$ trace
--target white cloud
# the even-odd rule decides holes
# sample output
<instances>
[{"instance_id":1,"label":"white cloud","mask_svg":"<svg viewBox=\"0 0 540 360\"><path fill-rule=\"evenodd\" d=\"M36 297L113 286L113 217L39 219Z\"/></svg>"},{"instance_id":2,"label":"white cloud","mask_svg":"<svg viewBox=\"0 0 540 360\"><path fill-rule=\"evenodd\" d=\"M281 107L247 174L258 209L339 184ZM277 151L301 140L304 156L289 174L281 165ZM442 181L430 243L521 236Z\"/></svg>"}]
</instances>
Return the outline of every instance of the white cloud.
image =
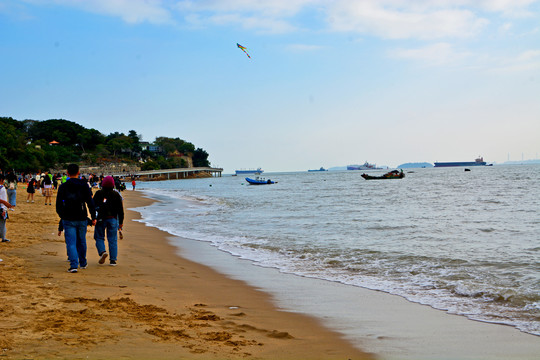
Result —
<instances>
[{"instance_id":1,"label":"white cloud","mask_svg":"<svg viewBox=\"0 0 540 360\"><path fill-rule=\"evenodd\" d=\"M317 51L323 49L324 49L324 47L319 45L299 44L291 44L287 46L288 50L296 52L304 52Z\"/></svg>"},{"instance_id":2,"label":"white cloud","mask_svg":"<svg viewBox=\"0 0 540 360\"><path fill-rule=\"evenodd\" d=\"M422 47L411 49L399 49L391 51L390 55L395 58L405 59L419 61L434 65L439 65L456 64L472 55L467 52L457 52L452 45L448 43L442 42Z\"/></svg>"},{"instance_id":3,"label":"white cloud","mask_svg":"<svg viewBox=\"0 0 540 360\"><path fill-rule=\"evenodd\" d=\"M488 24L488 20L477 16L472 11L465 9L456 9L452 7L437 7L429 6L426 1L411 2L404 6L393 0L380 1L376 2L365 0L354 1L340 0L329 10L329 22L332 28L337 31L366 33L385 38L396 39L406 39L410 38L425 39L433 39L449 37L469 37L477 33Z\"/></svg>"},{"instance_id":4,"label":"white cloud","mask_svg":"<svg viewBox=\"0 0 540 360\"><path fill-rule=\"evenodd\" d=\"M24 0L24 2L45 5L61 5L79 8L89 12L118 17L129 23L149 22L158 24L175 22L175 18L181 18L190 24L200 26L236 26L251 30L275 33L286 33L308 28L315 30L330 30L363 34L392 39L429 39L464 38L474 36L484 29L488 23L487 16L532 16L532 4L538 4L540 0L349 0ZM326 29L320 29L325 27L323 19L327 20Z\"/></svg>"},{"instance_id":5,"label":"white cloud","mask_svg":"<svg viewBox=\"0 0 540 360\"><path fill-rule=\"evenodd\" d=\"M329 30L359 33L394 39L434 39L471 37L483 30L489 22L486 17L495 13L501 16L523 16L531 14L528 8L539 0L375 0L195 0L180 0L175 7L185 18L192 18L195 13L200 25L204 23L217 24L216 19L222 16L233 16L237 19L234 23L244 27L242 19L247 19L250 30L259 28L271 32L282 32L298 30L299 25L293 25L296 16L305 11L314 11L326 19ZM320 23L304 22L302 28L319 27Z\"/></svg>"},{"instance_id":6,"label":"white cloud","mask_svg":"<svg viewBox=\"0 0 540 360\"><path fill-rule=\"evenodd\" d=\"M273 17L280 16L288 17L293 16L305 8L324 2L323 0L229 0L225 1L221 0L182 0L177 3L176 8L182 11L195 12L215 12L238 13L250 13Z\"/></svg>"},{"instance_id":7,"label":"white cloud","mask_svg":"<svg viewBox=\"0 0 540 360\"><path fill-rule=\"evenodd\" d=\"M473 6L476 4L486 11L499 12L506 16L517 17L525 17L533 15L528 9L529 6L533 4L538 2L538 0L480 0L477 2L472 0L464 2L468 4Z\"/></svg>"},{"instance_id":8,"label":"white cloud","mask_svg":"<svg viewBox=\"0 0 540 360\"><path fill-rule=\"evenodd\" d=\"M421 11L423 12L435 9L468 9L472 11L481 11L498 13L510 16L513 15L528 15L533 14L527 9L532 5L539 2L538 0L410 0L406 1L400 0L378 0L375 2L384 7L400 9L411 11ZM353 2L368 1L370 0L357 0Z\"/></svg>"},{"instance_id":9,"label":"white cloud","mask_svg":"<svg viewBox=\"0 0 540 360\"><path fill-rule=\"evenodd\" d=\"M295 30L294 26L283 20L277 18L267 17L247 16L243 16L239 14L218 14L216 15L210 16L205 19L197 18L198 23L204 22L216 25L236 25L249 30L257 30L262 32L275 33L287 33ZM189 18L185 19L189 21Z\"/></svg>"},{"instance_id":10,"label":"white cloud","mask_svg":"<svg viewBox=\"0 0 540 360\"><path fill-rule=\"evenodd\" d=\"M540 60L540 50L530 50L523 52L516 57L516 60L523 62L536 61Z\"/></svg>"},{"instance_id":11,"label":"white cloud","mask_svg":"<svg viewBox=\"0 0 540 360\"><path fill-rule=\"evenodd\" d=\"M498 58L494 60L494 65L489 68L490 71L501 73L524 72L522 71L540 70L540 49L534 49L530 50L527 50L515 55L516 56Z\"/></svg>"},{"instance_id":12,"label":"white cloud","mask_svg":"<svg viewBox=\"0 0 540 360\"><path fill-rule=\"evenodd\" d=\"M227 1L217 0L182 0L177 3L175 7L189 24L201 26L205 24L210 25L235 25L245 29L254 30L269 33L282 33L293 32L299 28L292 23L292 18L301 11L322 1L320 0L231 0ZM196 22L192 21L196 18Z\"/></svg>"},{"instance_id":13,"label":"white cloud","mask_svg":"<svg viewBox=\"0 0 540 360\"><path fill-rule=\"evenodd\" d=\"M414 61L433 66L454 66L464 67L476 71L480 71L490 73L514 73L536 71L540 70L540 49L531 49L523 51L517 54L508 56L500 55L498 56L491 53L486 53L467 51L458 51L453 44L443 42L416 48L407 48L395 49L387 53L392 58Z\"/></svg>"},{"instance_id":14,"label":"white cloud","mask_svg":"<svg viewBox=\"0 0 540 360\"><path fill-rule=\"evenodd\" d=\"M50 1L42 0L26 0L26 2L50 5L50 3L79 8L89 12L111 16L116 16L122 18L122 20L128 23L137 23L148 22L158 24L171 23L172 19L170 11L163 5L163 1L159 0L54 0Z\"/></svg>"},{"instance_id":15,"label":"white cloud","mask_svg":"<svg viewBox=\"0 0 540 360\"><path fill-rule=\"evenodd\" d=\"M512 23L504 23L499 29L500 31L505 33L509 31L512 27L513 26Z\"/></svg>"}]
</instances>

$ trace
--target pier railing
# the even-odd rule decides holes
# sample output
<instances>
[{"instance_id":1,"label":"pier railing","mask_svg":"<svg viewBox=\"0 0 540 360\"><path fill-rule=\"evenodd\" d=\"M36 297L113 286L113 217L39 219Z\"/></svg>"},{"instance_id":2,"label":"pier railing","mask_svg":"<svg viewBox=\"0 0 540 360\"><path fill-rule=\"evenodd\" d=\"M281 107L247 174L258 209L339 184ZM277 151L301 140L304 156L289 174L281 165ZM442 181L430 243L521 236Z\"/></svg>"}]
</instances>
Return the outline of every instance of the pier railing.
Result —
<instances>
[{"instance_id":1,"label":"pier railing","mask_svg":"<svg viewBox=\"0 0 540 360\"><path fill-rule=\"evenodd\" d=\"M197 177L203 176L207 174L214 177L221 177L223 169L222 168L202 167L196 167L192 168L187 168L165 169L156 170L138 171L131 173L122 172L111 174L111 175L123 177L138 176L136 177L146 178L150 180L165 179L169 180L172 179L181 179Z\"/></svg>"}]
</instances>

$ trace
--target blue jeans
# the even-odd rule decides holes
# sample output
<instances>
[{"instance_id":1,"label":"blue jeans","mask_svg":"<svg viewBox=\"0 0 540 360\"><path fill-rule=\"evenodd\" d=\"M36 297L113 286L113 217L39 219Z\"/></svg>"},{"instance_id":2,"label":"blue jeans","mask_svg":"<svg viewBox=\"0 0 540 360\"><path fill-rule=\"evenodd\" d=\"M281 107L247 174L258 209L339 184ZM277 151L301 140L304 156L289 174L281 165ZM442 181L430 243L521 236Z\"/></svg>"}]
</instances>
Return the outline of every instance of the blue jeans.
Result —
<instances>
[{"instance_id":1,"label":"blue jeans","mask_svg":"<svg viewBox=\"0 0 540 360\"><path fill-rule=\"evenodd\" d=\"M8 198L8 202L13 206L16 206L16 194L17 190L15 189L6 189Z\"/></svg>"},{"instance_id":2,"label":"blue jeans","mask_svg":"<svg viewBox=\"0 0 540 360\"><path fill-rule=\"evenodd\" d=\"M86 220L82 221L76 221L62 220L64 228L65 240L67 250L68 258L70 262L70 268L78 268L78 266L85 267L87 264L86 256L87 248L86 242L87 222Z\"/></svg>"},{"instance_id":3,"label":"blue jeans","mask_svg":"<svg viewBox=\"0 0 540 360\"><path fill-rule=\"evenodd\" d=\"M117 218L111 218L107 219L99 220L96 224L94 232L94 238L96 243L96 247L99 255L106 251L105 246L105 232L106 232L109 250L110 260L116 261L118 253L117 240L118 222Z\"/></svg>"},{"instance_id":4,"label":"blue jeans","mask_svg":"<svg viewBox=\"0 0 540 360\"><path fill-rule=\"evenodd\" d=\"M0 234L1 240L5 240L6 238L6 219L1 218L1 215L0 217ZM6 211L8 210L3 210Z\"/></svg>"}]
</instances>

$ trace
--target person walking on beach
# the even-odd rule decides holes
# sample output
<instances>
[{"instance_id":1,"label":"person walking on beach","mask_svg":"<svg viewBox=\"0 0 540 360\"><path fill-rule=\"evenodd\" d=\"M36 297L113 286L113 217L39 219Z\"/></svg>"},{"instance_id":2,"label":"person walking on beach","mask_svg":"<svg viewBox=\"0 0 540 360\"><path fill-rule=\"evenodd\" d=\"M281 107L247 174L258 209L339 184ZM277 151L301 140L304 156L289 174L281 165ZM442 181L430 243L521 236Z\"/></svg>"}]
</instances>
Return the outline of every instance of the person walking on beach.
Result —
<instances>
[{"instance_id":1,"label":"person walking on beach","mask_svg":"<svg viewBox=\"0 0 540 360\"><path fill-rule=\"evenodd\" d=\"M28 181L27 186L27 190L26 190L28 194L26 203L30 202L30 198L32 203L34 203L34 201L35 187L37 182L35 178L33 177Z\"/></svg>"},{"instance_id":2,"label":"person walking on beach","mask_svg":"<svg viewBox=\"0 0 540 360\"><path fill-rule=\"evenodd\" d=\"M0 232L1 242L10 242L10 240L6 238L6 222L8 218L8 209L14 206L7 201L8 199L7 192L4 185L4 176L0 171Z\"/></svg>"},{"instance_id":3,"label":"person walking on beach","mask_svg":"<svg viewBox=\"0 0 540 360\"><path fill-rule=\"evenodd\" d=\"M134 191L136 187L136 182L134 178L132 181L132 190Z\"/></svg>"},{"instance_id":4,"label":"person walking on beach","mask_svg":"<svg viewBox=\"0 0 540 360\"><path fill-rule=\"evenodd\" d=\"M7 193L8 198L8 202L14 207L16 206L16 196L18 181L17 177L13 171L9 171L5 179L5 186Z\"/></svg>"},{"instance_id":5,"label":"person walking on beach","mask_svg":"<svg viewBox=\"0 0 540 360\"><path fill-rule=\"evenodd\" d=\"M64 234L68 257L70 264L69 273L77 273L79 266L84 269L88 266L86 257L87 247L86 243L87 221L87 207L90 214L93 226L96 224L96 214L91 190L84 181L79 179L79 166L76 164L71 164L66 168L70 179L63 183L59 188L56 201L56 212L61 218L64 229Z\"/></svg>"},{"instance_id":6,"label":"person walking on beach","mask_svg":"<svg viewBox=\"0 0 540 360\"><path fill-rule=\"evenodd\" d=\"M51 178L49 172L48 174L47 172L43 178L43 184L45 199L45 205L53 205L51 204L51 200L53 193L53 182Z\"/></svg>"},{"instance_id":7,"label":"person walking on beach","mask_svg":"<svg viewBox=\"0 0 540 360\"><path fill-rule=\"evenodd\" d=\"M97 222L95 227L94 236L97 250L100 257L99 264L103 264L109 255L106 251L104 241L106 232L110 257L110 266L116 266L118 253L117 238L118 230L122 230L124 217L123 202L121 195L115 189L115 182L112 176L106 176L101 183L102 188L95 193L93 198L97 212Z\"/></svg>"}]
</instances>

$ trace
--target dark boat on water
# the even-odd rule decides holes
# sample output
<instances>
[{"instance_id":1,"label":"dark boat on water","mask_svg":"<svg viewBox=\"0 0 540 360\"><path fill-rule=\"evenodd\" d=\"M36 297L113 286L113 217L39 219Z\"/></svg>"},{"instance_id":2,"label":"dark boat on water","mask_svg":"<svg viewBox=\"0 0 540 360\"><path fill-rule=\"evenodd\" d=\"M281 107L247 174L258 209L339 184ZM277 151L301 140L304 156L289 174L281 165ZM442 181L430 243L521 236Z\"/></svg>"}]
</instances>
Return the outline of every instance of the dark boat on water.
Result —
<instances>
[{"instance_id":1,"label":"dark boat on water","mask_svg":"<svg viewBox=\"0 0 540 360\"><path fill-rule=\"evenodd\" d=\"M373 176L365 174L365 173L361 175L364 179L369 180L374 180L393 179L401 179L405 177L405 175L403 172L403 170L399 171L397 170L393 170L381 176Z\"/></svg>"},{"instance_id":2,"label":"dark boat on water","mask_svg":"<svg viewBox=\"0 0 540 360\"><path fill-rule=\"evenodd\" d=\"M479 157L473 162L435 162L434 165L436 167L450 167L469 166L489 166L492 164L488 165L483 159L483 157Z\"/></svg>"},{"instance_id":3,"label":"dark boat on water","mask_svg":"<svg viewBox=\"0 0 540 360\"><path fill-rule=\"evenodd\" d=\"M254 179L253 179L246 177L245 179L249 184L254 185L259 185L274 184L275 182L270 180L270 179L267 180L263 178L257 177Z\"/></svg>"},{"instance_id":4,"label":"dark boat on water","mask_svg":"<svg viewBox=\"0 0 540 360\"><path fill-rule=\"evenodd\" d=\"M310 172L320 172L329 171L326 169L324 169L324 167L319 168L321 169L311 169L307 171Z\"/></svg>"}]
</instances>

